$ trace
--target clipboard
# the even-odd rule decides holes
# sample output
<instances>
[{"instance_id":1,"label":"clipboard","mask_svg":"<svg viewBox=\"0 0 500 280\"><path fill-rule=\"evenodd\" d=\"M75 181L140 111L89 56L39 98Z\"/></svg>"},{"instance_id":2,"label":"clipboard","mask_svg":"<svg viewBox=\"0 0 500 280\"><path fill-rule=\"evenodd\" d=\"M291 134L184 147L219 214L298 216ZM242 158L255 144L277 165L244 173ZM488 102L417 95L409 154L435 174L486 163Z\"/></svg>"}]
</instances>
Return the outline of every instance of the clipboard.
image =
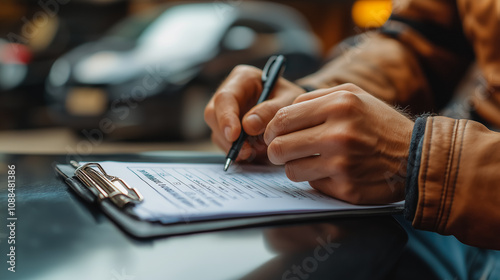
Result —
<instances>
[{"instance_id":1,"label":"clipboard","mask_svg":"<svg viewBox=\"0 0 500 280\"><path fill-rule=\"evenodd\" d=\"M323 220L334 218L361 217L380 215L401 214L404 206L390 206L382 208L332 211L293 214L285 213L269 214L262 216L248 216L233 218L198 220L200 221L185 221L165 224L160 222L153 222L142 220L132 211L134 206L148 197L144 197L135 188L119 178L108 173L97 163L91 162L80 166L76 161L69 164L55 164L56 175L61 179L80 197L91 207L97 207L127 234L137 238L147 238L178 235L236 228L294 223ZM199 154L195 156L181 156L177 155L163 162L192 163L219 163L223 165L225 157Z\"/></svg>"}]
</instances>

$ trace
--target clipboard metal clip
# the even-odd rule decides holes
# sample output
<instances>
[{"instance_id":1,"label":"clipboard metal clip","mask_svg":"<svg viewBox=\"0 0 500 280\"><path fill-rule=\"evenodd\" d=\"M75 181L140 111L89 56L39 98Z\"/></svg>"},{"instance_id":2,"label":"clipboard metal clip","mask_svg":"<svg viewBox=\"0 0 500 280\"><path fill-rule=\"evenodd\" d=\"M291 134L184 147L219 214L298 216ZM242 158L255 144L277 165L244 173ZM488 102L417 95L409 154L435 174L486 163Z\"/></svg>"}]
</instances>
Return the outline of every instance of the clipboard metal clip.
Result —
<instances>
[{"instance_id":1,"label":"clipboard metal clip","mask_svg":"<svg viewBox=\"0 0 500 280\"><path fill-rule=\"evenodd\" d=\"M100 164L96 163L88 163L81 165L75 161L71 161L70 164L76 168L75 174L80 181L95 194L100 201L107 199L111 200L115 205L121 208L130 203L135 204L141 203L143 200L143 196L139 193L137 189L129 187L123 180L117 177L107 174Z\"/></svg>"}]
</instances>

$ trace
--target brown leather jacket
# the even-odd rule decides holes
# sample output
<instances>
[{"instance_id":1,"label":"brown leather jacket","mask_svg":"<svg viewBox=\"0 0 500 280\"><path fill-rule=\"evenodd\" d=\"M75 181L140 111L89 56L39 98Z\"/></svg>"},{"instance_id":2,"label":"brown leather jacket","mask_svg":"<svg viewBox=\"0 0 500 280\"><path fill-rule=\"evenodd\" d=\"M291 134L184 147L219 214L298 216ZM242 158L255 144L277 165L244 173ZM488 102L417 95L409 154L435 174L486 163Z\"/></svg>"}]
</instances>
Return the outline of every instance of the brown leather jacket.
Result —
<instances>
[{"instance_id":1,"label":"brown leather jacket","mask_svg":"<svg viewBox=\"0 0 500 280\"><path fill-rule=\"evenodd\" d=\"M381 30L360 35L347 48L345 43L337 48L337 57L316 74L303 79L298 83L320 87L330 87L341 83L350 82L391 103L411 106L413 113L441 109L449 100L455 88L470 64L476 61L481 74L480 82L470 97L474 107L480 117L500 128L500 0L402 0L395 1L393 15ZM500 249L500 133L492 132L477 122L439 117L427 118L418 177L418 200L413 227L454 235L462 242L481 247Z\"/></svg>"}]
</instances>

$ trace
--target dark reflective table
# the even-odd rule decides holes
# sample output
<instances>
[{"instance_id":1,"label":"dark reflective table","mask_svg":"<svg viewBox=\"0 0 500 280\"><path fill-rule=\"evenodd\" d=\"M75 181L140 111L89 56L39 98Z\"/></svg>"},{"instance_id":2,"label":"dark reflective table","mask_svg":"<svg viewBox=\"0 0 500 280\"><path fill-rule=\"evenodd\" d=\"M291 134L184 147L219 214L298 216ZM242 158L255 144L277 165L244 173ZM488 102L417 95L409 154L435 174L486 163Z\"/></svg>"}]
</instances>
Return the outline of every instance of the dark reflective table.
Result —
<instances>
[{"instance_id":1,"label":"dark reflective table","mask_svg":"<svg viewBox=\"0 0 500 280\"><path fill-rule=\"evenodd\" d=\"M396 267L407 241L407 233L392 216L344 218L313 222L260 227L245 228L143 240L133 238L122 231L93 205L86 204L55 176L52 165L56 162L64 162L68 159L64 156L0 155L0 268L0 279L240 279L386 279ZM8 227L8 165L15 165L15 238L8 239L12 234ZM135 156L122 155L84 158L90 160L112 160L175 161L177 154L155 156L151 155ZM10 246L7 241L15 239L15 273L8 271Z\"/></svg>"}]
</instances>

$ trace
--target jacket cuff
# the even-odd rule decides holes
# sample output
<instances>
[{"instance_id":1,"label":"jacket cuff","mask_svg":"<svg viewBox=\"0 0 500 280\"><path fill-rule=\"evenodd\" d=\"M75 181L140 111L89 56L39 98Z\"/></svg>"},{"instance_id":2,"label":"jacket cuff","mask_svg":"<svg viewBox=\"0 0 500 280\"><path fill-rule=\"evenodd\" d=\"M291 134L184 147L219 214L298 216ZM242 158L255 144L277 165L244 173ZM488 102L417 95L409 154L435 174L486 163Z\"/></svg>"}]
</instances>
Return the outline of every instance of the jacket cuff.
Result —
<instances>
[{"instance_id":1,"label":"jacket cuff","mask_svg":"<svg viewBox=\"0 0 500 280\"><path fill-rule=\"evenodd\" d=\"M477 123L471 125L473 129L466 133L466 129L469 121L461 119L452 119L444 117L430 117L427 122L422 148L421 164L419 176L419 195L417 207L412 224L415 228L437 232L443 234L450 234L447 227L459 226L459 231L469 231L473 229L469 226L463 227L466 220L471 218L471 212L458 218L462 220L458 224L456 219L459 213L466 213L465 209L471 205L472 198L477 196L476 192L486 184L490 185L491 181L482 182L481 176L475 175L484 170L485 162L496 162L495 152L498 144L498 138L492 137L491 143L486 150L484 144L489 137L481 138L490 133L484 126ZM482 193L482 198L473 202L474 207L486 203L492 194ZM484 174L494 174L490 166ZM477 227L477 216L475 221L467 221ZM489 217L491 213L485 212L481 214ZM464 176L458 176L460 170ZM453 205L455 211L450 211ZM475 139L481 139L481 143ZM497 183L493 186L497 188Z\"/></svg>"},{"instance_id":2,"label":"jacket cuff","mask_svg":"<svg viewBox=\"0 0 500 280\"><path fill-rule=\"evenodd\" d=\"M408 159L407 170L405 194L405 200L404 217L408 220L413 221L416 211L418 200L418 177L420 169L420 161L421 159L423 142L427 117L419 117L415 122L412 134L410 147Z\"/></svg>"}]
</instances>

